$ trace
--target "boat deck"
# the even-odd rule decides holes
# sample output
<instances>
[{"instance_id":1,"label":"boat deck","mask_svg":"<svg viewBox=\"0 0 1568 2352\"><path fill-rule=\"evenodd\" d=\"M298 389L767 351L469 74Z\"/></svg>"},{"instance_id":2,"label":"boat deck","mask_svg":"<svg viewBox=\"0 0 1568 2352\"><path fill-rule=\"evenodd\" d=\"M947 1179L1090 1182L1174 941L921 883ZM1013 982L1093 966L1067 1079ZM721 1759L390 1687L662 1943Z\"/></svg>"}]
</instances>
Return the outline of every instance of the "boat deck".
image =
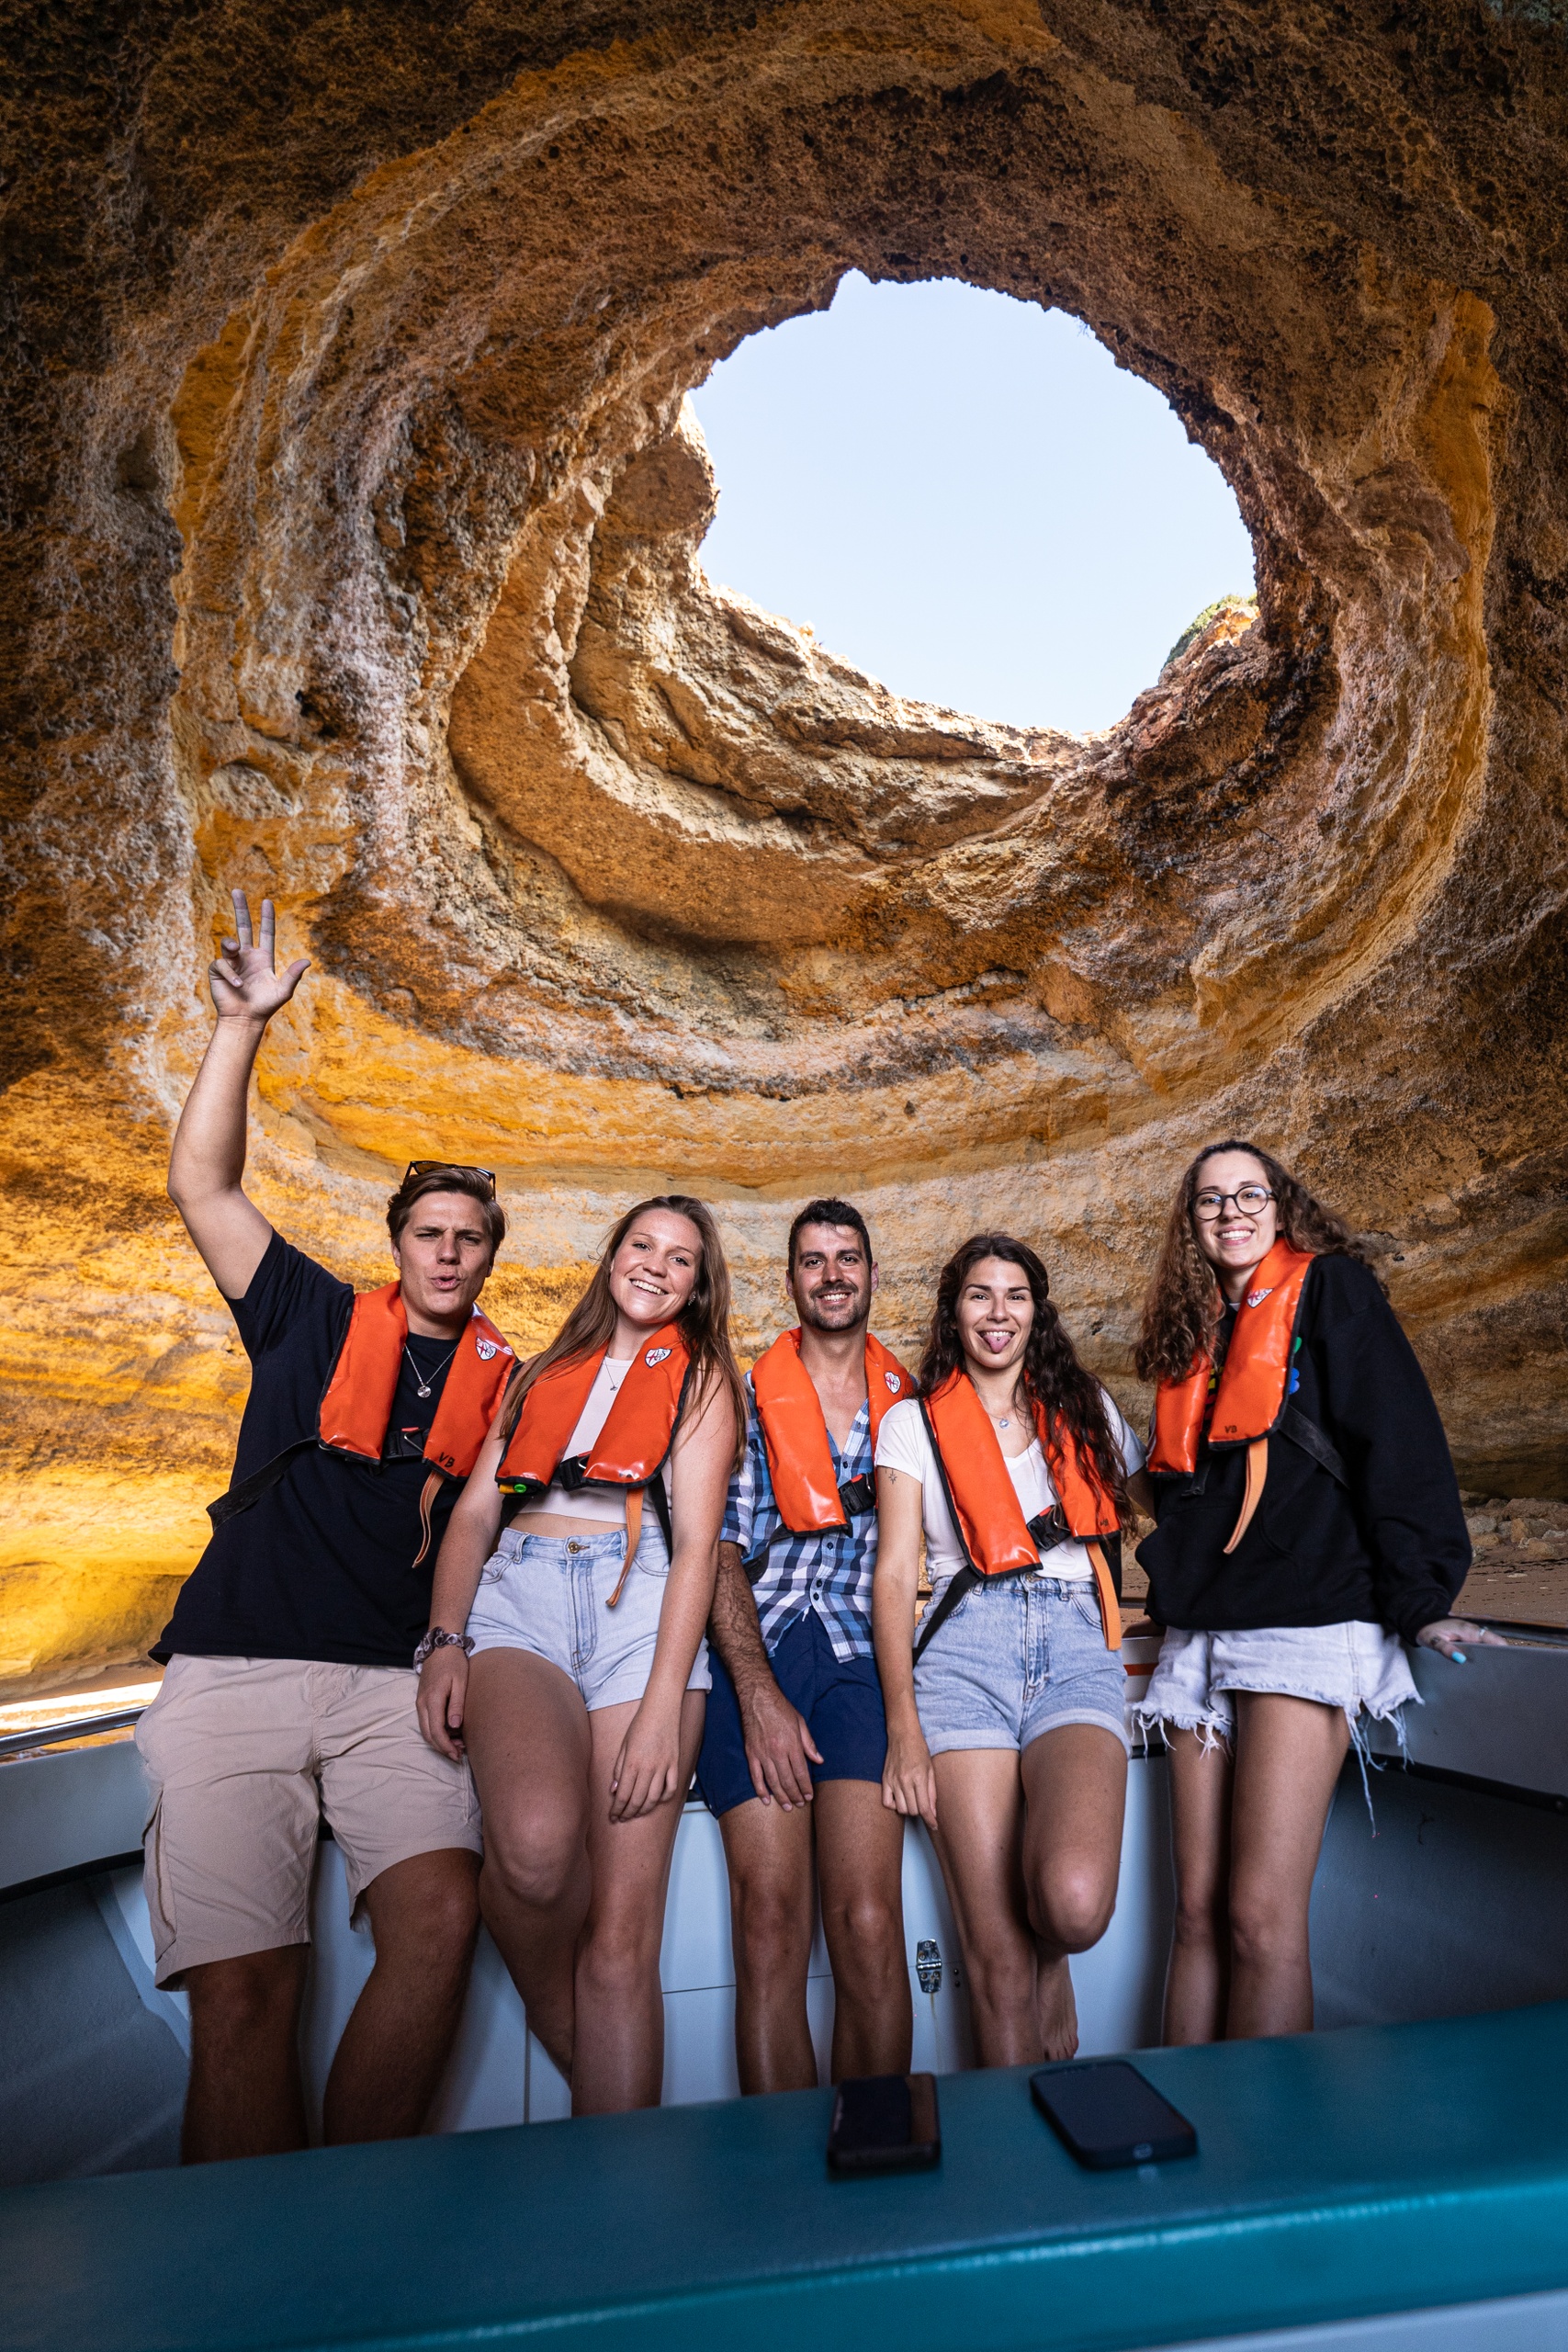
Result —
<instances>
[{"instance_id":1,"label":"boat deck","mask_svg":"<svg viewBox=\"0 0 1568 2352\"><path fill-rule=\"evenodd\" d=\"M660 2112L573 2123L495 1954L485 1946L439 2115L445 2136L178 2173L172 2161L186 2056L183 2002L154 1988L133 1851L146 1801L133 1748L111 1743L25 1756L0 1770L0 2176L18 2184L0 2194L0 2346L24 2352L268 2352L494 2345L581 2335L602 2346L726 2344L821 2352L874 2336L904 2352L1229 2346L1232 2352L1562 2352L1568 2326L1568 1644L1521 1630L1461 1670L1419 1655L1409 1770L1373 1771L1376 1836L1353 1758L1337 1796L1313 1903L1317 2036L1148 2055L1139 2061L1201 2132L1196 2161L1108 2177L1080 2173L1034 2113L1022 2075L964 2073L966 2020L951 1925L924 1833L907 1840L905 1897L910 1953L946 1954L941 1987L917 1998L916 2063L940 2071L945 2154L938 2176L834 2184L822 2159L831 2094L725 2100L734 2084L728 1905L716 1826L698 1808L682 1822L663 1962L668 2107ZM1134 1762L1118 1916L1102 1944L1074 1965L1087 2051L1135 2047L1156 2036L1169 1905L1163 1757ZM316 2089L371 1954L349 1926L339 1857L322 1846L303 2051ZM832 1987L818 1955L812 2023L826 2037Z\"/></svg>"},{"instance_id":2,"label":"boat deck","mask_svg":"<svg viewBox=\"0 0 1568 2352\"><path fill-rule=\"evenodd\" d=\"M1033 2111L1023 2071L948 2076L941 2084L944 2159L937 2174L830 2182L822 2158L831 2095L824 2091L14 2191L0 2203L0 2266L7 2281L3 2341L28 2352L216 2352L589 2341L602 2352L685 2352L694 2344L744 2344L750 2352L861 2352L873 2341L912 2352L1047 2345L1056 2352L1111 2352L1447 2306L1454 2345L1568 2341L1568 2003L1511 2014L1147 2055L1147 2073L1198 2126L1196 2159L1108 2175L1082 2173ZM1533 2333L1497 2335L1474 2308L1502 2295Z\"/></svg>"}]
</instances>

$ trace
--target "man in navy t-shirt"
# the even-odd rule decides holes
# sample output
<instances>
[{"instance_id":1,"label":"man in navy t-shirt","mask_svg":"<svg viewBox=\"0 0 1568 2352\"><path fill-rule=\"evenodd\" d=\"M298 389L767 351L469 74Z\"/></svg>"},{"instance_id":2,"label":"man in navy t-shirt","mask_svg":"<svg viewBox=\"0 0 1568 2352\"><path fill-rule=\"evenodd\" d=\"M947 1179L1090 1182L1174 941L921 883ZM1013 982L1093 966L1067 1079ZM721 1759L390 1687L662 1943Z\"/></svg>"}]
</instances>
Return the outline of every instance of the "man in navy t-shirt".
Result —
<instances>
[{"instance_id":1,"label":"man in navy t-shirt","mask_svg":"<svg viewBox=\"0 0 1568 2352\"><path fill-rule=\"evenodd\" d=\"M388 1205L397 1283L361 1296L279 1237L243 1191L249 1078L267 1021L292 995L307 963L274 972L274 910L265 900L256 944L243 896L234 893L237 935L210 970L218 1023L175 1137L168 1190L237 1324L253 1368L230 1493L213 1507L214 1533L153 1652L167 1673L136 1735L154 1791L146 1842L146 1883L161 1984L184 1987L191 2003L192 2060L182 2149L186 2162L290 2149L306 2142L298 2033L308 1946L310 1886L323 1815L344 1856L353 1903L368 1917L377 1960L339 2044L324 2097L324 2136L333 2143L412 2134L423 2125L460 2017L477 1928L478 1811L467 1766L428 1747L415 1720L415 1648L460 1634L426 1634L434 1561L444 1525L515 1359L475 1305L506 1227L487 1170L416 1161Z\"/></svg>"}]
</instances>

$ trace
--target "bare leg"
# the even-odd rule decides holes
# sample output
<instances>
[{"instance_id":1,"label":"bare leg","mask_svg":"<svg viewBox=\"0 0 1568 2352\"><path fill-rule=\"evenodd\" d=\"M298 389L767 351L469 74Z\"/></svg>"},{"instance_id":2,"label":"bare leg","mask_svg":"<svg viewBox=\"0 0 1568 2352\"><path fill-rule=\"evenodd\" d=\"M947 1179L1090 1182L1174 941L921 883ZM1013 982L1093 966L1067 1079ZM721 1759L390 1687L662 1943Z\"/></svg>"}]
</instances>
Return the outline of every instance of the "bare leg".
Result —
<instances>
[{"instance_id":1,"label":"bare leg","mask_svg":"<svg viewBox=\"0 0 1568 2352\"><path fill-rule=\"evenodd\" d=\"M1115 1905L1123 1825L1127 1764L1124 1747L1112 1733L1092 1724L1074 1724L1045 1732L1023 1751L1021 1769L1025 1802L1022 1871L1029 1918L1038 1945L1037 2029L1043 2053L1049 2059L1071 2058L1077 2049L1077 2020L1067 1955L1092 1948L1105 1932Z\"/></svg>"},{"instance_id":2,"label":"bare leg","mask_svg":"<svg viewBox=\"0 0 1568 2352\"><path fill-rule=\"evenodd\" d=\"M680 1796L633 1821L612 1822L609 1813L611 1774L636 1702L596 1710L588 1718L592 1735L587 1837L592 1894L577 1956L575 1976L576 2025L571 2081L574 2114L612 2112L660 2104L663 2064L663 2007L659 1967L671 1860L683 1799L701 1744L706 1694L688 1690L682 1702Z\"/></svg>"},{"instance_id":3,"label":"bare leg","mask_svg":"<svg viewBox=\"0 0 1568 2352\"><path fill-rule=\"evenodd\" d=\"M1289 1696L1237 1692L1230 1901L1232 1977L1227 2029L1230 2039L1310 2031L1314 2016L1307 1920L1311 1891L1329 1805L1350 1738L1343 1710Z\"/></svg>"},{"instance_id":4,"label":"bare leg","mask_svg":"<svg viewBox=\"0 0 1568 2352\"><path fill-rule=\"evenodd\" d=\"M727 1811L720 1819L729 1878L732 1938L736 1972L736 2048L741 2091L746 2094L817 2086L818 2072L807 2012L807 1984L813 1925L811 1806L787 1812L753 1797Z\"/></svg>"},{"instance_id":5,"label":"bare leg","mask_svg":"<svg viewBox=\"0 0 1568 2352\"><path fill-rule=\"evenodd\" d=\"M880 1784L851 1779L819 1781L814 1801L817 1859L825 1935L835 1980L835 2018L831 2058L832 2079L908 2071L912 2044L912 2003L905 1949L901 1891L903 1818L884 1807Z\"/></svg>"},{"instance_id":6,"label":"bare leg","mask_svg":"<svg viewBox=\"0 0 1568 2352\"><path fill-rule=\"evenodd\" d=\"M1167 1733L1177 1891L1176 1917L1165 2000L1164 2040L1170 2046L1213 2042L1224 2034L1230 1991L1229 1895L1233 1762L1229 1748L1216 1742L1206 1749L1198 1732L1170 1729Z\"/></svg>"},{"instance_id":7,"label":"bare leg","mask_svg":"<svg viewBox=\"0 0 1568 2352\"><path fill-rule=\"evenodd\" d=\"M935 1842L960 1940L968 1986L976 2059L983 2067L1037 2062L1043 2052L1036 2009L1038 1959L1035 1939L1028 1918L1021 1865L1022 1792L1018 1752L1010 1748L951 1751L936 1757L938 1828Z\"/></svg>"},{"instance_id":8,"label":"bare leg","mask_svg":"<svg viewBox=\"0 0 1568 2352\"><path fill-rule=\"evenodd\" d=\"M464 1733L483 1814L486 1856L479 1887L482 1913L526 2008L530 2027L568 2079L573 2067L574 1957L592 1894L587 1837L591 1721L572 1679L547 1661L520 1650L482 1650L472 1661Z\"/></svg>"},{"instance_id":9,"label":"bare leg","mask_svg":"<svg viewBox=\"0 0 1568 2352\"><path fill-rule=\"evenodd\" d=\"M192 2164L287 2151L306 2146L307 2132L298 2041L308 1946L297 1944L189 1968L183 1978L191 2010L191 2064L182 2134L182 2162Z\"/></svg>"},{"instance_id":10,"label":"bare leg","mask_svg":"<svg viewBox=\"0 0 1568 2352\"><path fill-rule=\"evenodd\" d=\"M413 2135L423 2127L460 2021L479 1924L479 1857L463 1849L444 1849L413 1857L381 1871L364 1894L376 1947L376 1963L349 2018L333 2064L323 2099L323 2137L332 2144Z\"/></svg>"}]
</instances>

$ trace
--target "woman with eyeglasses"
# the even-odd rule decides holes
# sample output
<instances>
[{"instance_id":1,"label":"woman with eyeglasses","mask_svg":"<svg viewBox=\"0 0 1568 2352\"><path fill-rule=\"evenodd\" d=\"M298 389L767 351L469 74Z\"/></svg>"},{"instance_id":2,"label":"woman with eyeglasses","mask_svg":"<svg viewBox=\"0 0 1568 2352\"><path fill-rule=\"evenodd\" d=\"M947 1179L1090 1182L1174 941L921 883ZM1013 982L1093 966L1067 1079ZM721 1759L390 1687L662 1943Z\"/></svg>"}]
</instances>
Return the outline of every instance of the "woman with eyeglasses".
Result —
<instances>
[{"instance_id":1,"label":"woman with eyeglasses","mask_svg":"<svg viewBox=\"0 0 1568 2352\"><path fill-rule=\"evenodd\" d=\"M514 1380L453 1517L438 1559L417 1707L426 1740L448 1757L468 1753L480 1801L486 1851L479 1889L482 1912L525 2002L530 2027L570 2084L576 2114L658 2105L662 2085L663 2013L659 1965L667 1885L680 1808L694 1770L710 1683L705 1634L715 1586L720 1523L746 1416L728 1337L729 1280L716 1227L703 1202L671 1194L641 1203L617 1221L589 1286L555 1337Z\"/></svg>"},{"instance_id":2,"label":"woman with eyeglasses","mask_svg":"<svg viewBox=\"0 0 1568 2352\"><path fill-rule=\"evenodd\" d=\"M1344 1225L1263 1148L1229 1140L1201 1152L1179 1183L1144 1315L1137 1370L1157 1385L1151 1473L1158 1524L1138 1554L1149 1575L1149 1616L1168 1629L1138 1720L1163 1732L1168 1754L1179 1900L1164 2022L1169 2044L1292 2033L1313 2026L1307 1907L1331 1796L1361 1717L1393 1720L1416 1693L1403 1645L1419 1643L1462 1663L1465 1647L1498 1638L1450 1613L1472 1556L1449 1448L1426 1378L1371 1267Z\"/></svg>"}]
</instances>

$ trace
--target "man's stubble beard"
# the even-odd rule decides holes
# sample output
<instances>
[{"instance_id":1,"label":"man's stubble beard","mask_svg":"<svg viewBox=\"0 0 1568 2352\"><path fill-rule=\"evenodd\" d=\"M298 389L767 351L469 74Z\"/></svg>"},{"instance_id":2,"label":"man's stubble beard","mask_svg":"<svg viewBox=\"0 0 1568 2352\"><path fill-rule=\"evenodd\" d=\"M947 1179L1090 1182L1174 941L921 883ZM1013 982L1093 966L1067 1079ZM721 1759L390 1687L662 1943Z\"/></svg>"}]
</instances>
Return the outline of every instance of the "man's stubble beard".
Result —
<instances>
[{"instance_id":1,"label":"man's stubble beard","mask_svg":"<svg viewBox=\"0 0 1568 2352\"><path fill-rule=\"evenodd\" d=\"M843 1320L825 1320L816 1300L797 1300L796 1304L802 1324L822 1332L836 1336L869 1322L870 1298L856 1301Z\"/></svg>"}]
</instances>

